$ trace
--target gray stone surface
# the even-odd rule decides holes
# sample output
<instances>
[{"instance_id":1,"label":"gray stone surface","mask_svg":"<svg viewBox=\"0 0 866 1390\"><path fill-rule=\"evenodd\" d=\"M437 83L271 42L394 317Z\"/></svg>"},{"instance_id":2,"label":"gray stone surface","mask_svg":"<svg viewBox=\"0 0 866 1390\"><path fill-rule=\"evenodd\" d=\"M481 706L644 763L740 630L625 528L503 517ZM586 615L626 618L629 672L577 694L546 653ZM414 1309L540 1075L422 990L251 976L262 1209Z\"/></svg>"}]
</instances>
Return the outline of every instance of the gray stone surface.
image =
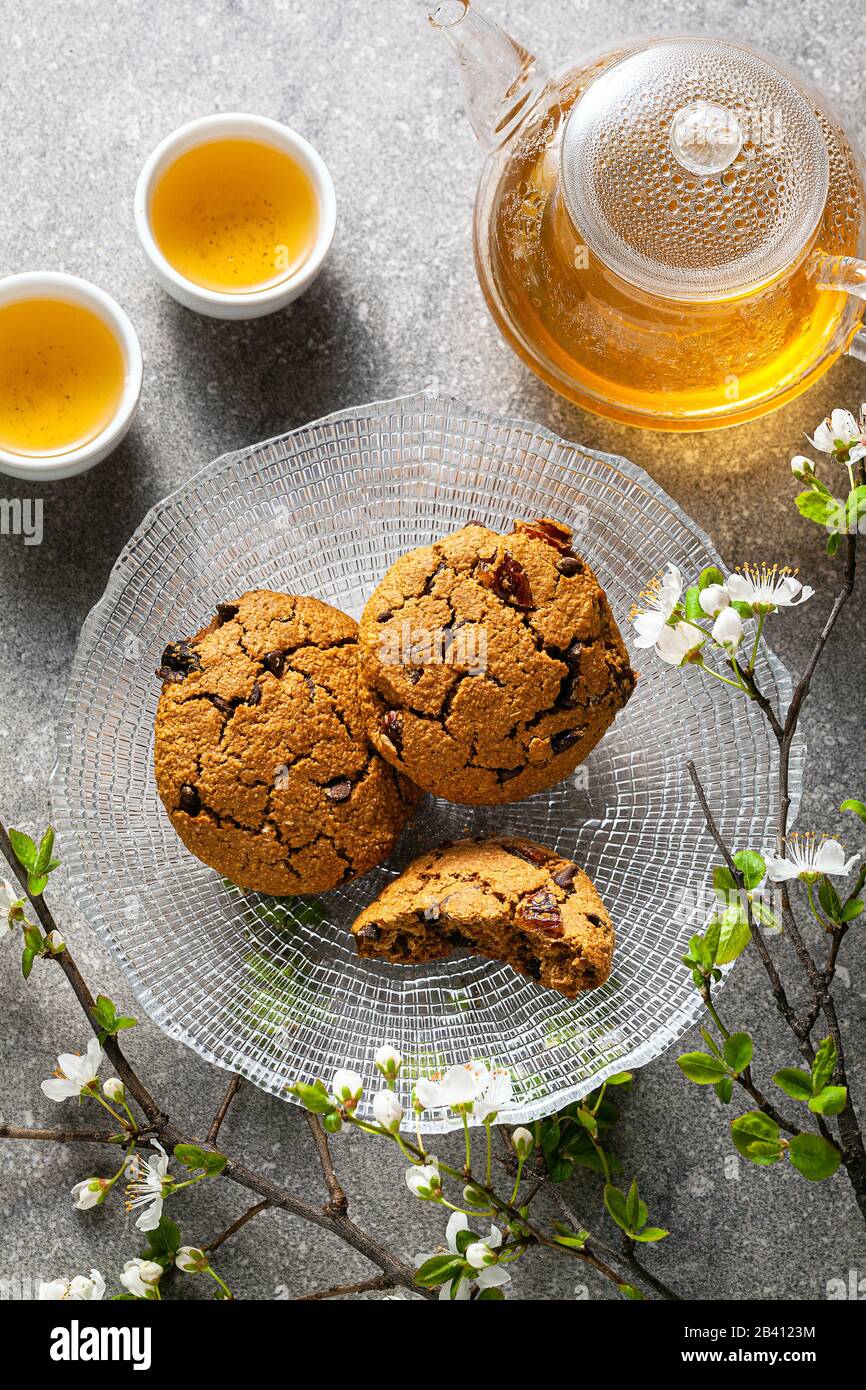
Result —
<instances>
[{"instance_id":1,"label":"gray stone surface","mask_svg":"<svg viewBox=\"0 0 866 1390\"><path fill-rule=\"evenodd\" d=\"M857 407L866 385L862 364L840 363L807 397L763 422L721 434L674 438L626 429L585 415L552 395L509 353L486 314L473 272L470 239L472 195L481 160L462 117L450 60L409 0L351 5L344 0L46 1L35 7L2 1L3 62L0 161L3 272L50 266L90 277L122 301L139 330L145 359L144 404L132 434L115 456L84 478L45 486L45 538L41 548L0 537L0 808L7 823L35 827L47 820L54 723L79 629L118 552L148 508L214 456L346 405L417 388L436 378L482 408L534 418L586 444L626 454L644 467L708 530L727 559L766 558L799 564L820 595L806 608L774 623L773 642L791 668L800 669L837 579L817 533L796 518L787 463L803 436L834 404ZM165 133L193 116L219 110L253 110L287 121L313 139L331 166L339 196L339 228L332 257L317 287L288 312L246 326L196 318L170 301L151 280L133 234L132 191L143 158ZM711 1094L683 1082L670 1052L640 1074L625 1106L616 1146L627 1174L637 1172L654 1217L674 1232L652 1263L691 1297L821 1298L829 1281L864 1267L862 1228L844 1180L811 1187L791 1171L731 1166L725 1119ZM858 0L752 0L610 1L526 5L489 0L492 13L554 61L636 32L675 28L729 33L779 53L844 104L855 131L863 127ZM0 1145L0 1279L34 1279L99 1267L112 1275L138 1246L129 1224L116 1212L73 1213L68 1192L97 1162L88 1148ZM86 1028L58 974L39 969L24 989L11 950L1 956L0 1113L10 1123L57 1123L59 1111L38 1090L57 1050L83 1044ZM841 795L863 792L864 636L852 613L820 672L806 718L811 758L802 823L835 830ZM269 1298L363 1275L364 1262L302 1223L268 1213L226 1248L221 1267L240 1296ZM336 1147L357 1216L410 1256L433 1245L442 1227L437 1214L408 1197L399 1162L384 1161L377 1146L341 1140ZM292 1109L248 1088L225 1126L225 1145L302 1191L316 1193L319 1182L304 1127ZM226 1080L144 1020L128 1041L131 1056L172 1111L201 1133ZM754 1031L763 1073L795 1059L774 1018L759 964L746 958L724 1003L733 1021ZM91 983L129 1005L126 983L69 901L61 871L52 883L52 902ZM609 1290L571 1261L533 1257L514 1283L525 1298L610 1297ZM849 1029L857 1093L863 1095L864 954L861 930L847 941L839 1009ZM186 1237L206 1241L246 1204L241 1194L212 1185L191 1194L181 1213ZM595 1222L598 1188L590 1179L574 1183L573 1204ZM27 496L27 486L2 478L0 496ZM177 1294L204 1296L200 1282L187 1280Z\"/></svg>"}]
</instances>

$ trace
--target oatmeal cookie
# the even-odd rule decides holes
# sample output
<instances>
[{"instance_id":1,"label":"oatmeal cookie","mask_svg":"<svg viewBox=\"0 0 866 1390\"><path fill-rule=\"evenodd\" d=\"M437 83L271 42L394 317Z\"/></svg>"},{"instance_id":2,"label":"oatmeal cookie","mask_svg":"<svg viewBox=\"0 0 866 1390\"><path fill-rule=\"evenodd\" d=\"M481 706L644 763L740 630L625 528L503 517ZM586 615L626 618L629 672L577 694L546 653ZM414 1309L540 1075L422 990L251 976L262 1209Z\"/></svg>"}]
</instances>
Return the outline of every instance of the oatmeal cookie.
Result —
<instances>
[{"instance_id":1,"label":"oatmeal cookie","mask_svg":"<svg viewBox=\"0 0 866 1390\"><path fill-rule=\"evenodd\" d=\"M547 518L517 522L507 536L473 523L434 544L408 552L393 565L366 604L359 629L366 678L389 707L370 727L370 737L382 756L424 790L460 804L499 804L518 800L567 778L587 756L631 696L636 678L604 592L589 566L573 551L571 529Z\"/></svg>"},{"instance_id":2,"label":"oatmeal cookie","mask_svg":"<svg viewBox=\"0 0 866 1390\"><path fill-rule=\"evenodd\" d=\"M365 729L384 712L361 678L356 621L319 600L258 590L219 606L215 619L191 640L169 643L158 674L164 682L156 719L155 763L158 791L176 831L193 855L244 888L280 895L322 892L364 873L389 855L420 794L369 746Z\"/></svg>"},{"instance_id":3,"label":"oatmeal cookie","mask_svg":"<svg viewBox=\"0 0 866 1390\"><path fill-rule=\"evenodd\" d=\"M497 837L450 844L420 856L363 911L352 926L359 955L408 964L443 958L460 948L505 961L517 971L569 997L604 983L610 973L615 931L596 889L583 871L554 852L520 837Z\"/></svg>"}]
</instances>

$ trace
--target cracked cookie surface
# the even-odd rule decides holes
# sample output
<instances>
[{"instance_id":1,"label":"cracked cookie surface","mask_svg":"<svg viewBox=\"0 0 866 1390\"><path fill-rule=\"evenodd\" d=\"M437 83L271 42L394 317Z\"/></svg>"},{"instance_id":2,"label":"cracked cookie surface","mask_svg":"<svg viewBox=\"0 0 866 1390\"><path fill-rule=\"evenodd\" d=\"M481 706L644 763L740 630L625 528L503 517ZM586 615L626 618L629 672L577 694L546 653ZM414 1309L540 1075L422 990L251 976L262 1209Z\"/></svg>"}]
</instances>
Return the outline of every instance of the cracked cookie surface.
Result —
<instances>
[{"instance_id":1,"label":"cracked cookie surface","mask_svg":"<svg viewBox=\"0 0 866 1390\"><path fill-rule=\"evenodd\" d=\"M368 681L389 705L385 716L371 724L369 737L384 757L424 790L460 804L503 804L551 787L571 774L595 746L634 691L636 677L604 591L589 566L573 551L571 529L546 518L519 523L505 536L473 523L432 545L407 552L390 569L365 606L360 625L361 656Z\"/></svg>"},{"instance_id":2,"label":"cracked cookie surface","mask_svg":"<svg viewBox=\"0 0 866 1390\"><path fill-rule=\"evenodd\" d=\"M191 639L168 644L158 674L164 681L156 718L155 765L158 790L175 830L193 855L242 887L280 896L322 892L365 873L390 854L419 797L417 790L374 751L365 732L382 712L381 702L362 680L355 620L316 599L257 590L221 605L210 625Z\"/></svg>"},{"instance_id":3,"label":"cracked cookie surface","mask_svg":"<svg viewBox=\"0 0 866 1390\"><path fill-rule=\"evenodd\" d=\"M522 838L505 836L449 844L420 856L359 915L352 927L359 955L407 964L444 958L460 948L505 961L518 971L569 997L603 984L610 974L615 932L600 897L586 873L553 851Z\"/></svg>"}]
</instances>

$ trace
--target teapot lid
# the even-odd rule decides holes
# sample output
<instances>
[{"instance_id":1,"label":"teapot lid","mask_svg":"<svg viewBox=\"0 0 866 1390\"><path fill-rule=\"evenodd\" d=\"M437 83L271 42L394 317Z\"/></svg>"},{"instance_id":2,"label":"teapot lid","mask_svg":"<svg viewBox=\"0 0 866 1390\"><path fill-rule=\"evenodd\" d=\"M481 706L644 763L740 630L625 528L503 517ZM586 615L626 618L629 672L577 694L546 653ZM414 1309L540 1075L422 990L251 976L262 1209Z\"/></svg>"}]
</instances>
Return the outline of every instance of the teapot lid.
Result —
<instances>
[{"instance_id":1,"label":"teapot lid","mask_svg":"<svg viewBox=\"0 0 866 1390\"><path fill-rule=\"evenodd\" d=\"M806 247L821 218L828 192L829 160L824 133L810 100L784 71L746 47L710 37L655 39L606 67L587 87L570 112L562 140L562 183L567 209L587 245L617 276L650 292L681 299L708 299L733 295L774 278Z\"/></svg>"}]
</instances>

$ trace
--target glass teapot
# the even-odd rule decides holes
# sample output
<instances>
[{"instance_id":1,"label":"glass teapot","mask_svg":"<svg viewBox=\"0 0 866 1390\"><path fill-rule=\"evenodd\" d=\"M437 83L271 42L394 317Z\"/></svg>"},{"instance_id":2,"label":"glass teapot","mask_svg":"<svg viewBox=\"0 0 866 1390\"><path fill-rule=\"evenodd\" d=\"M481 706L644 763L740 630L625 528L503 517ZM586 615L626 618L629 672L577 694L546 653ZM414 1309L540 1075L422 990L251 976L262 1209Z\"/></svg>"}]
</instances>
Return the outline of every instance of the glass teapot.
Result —
<instances>
[{"instance_id":1,"label":"glass teapot","mask_svg":"<svg viewBox=\"0 0 866 1390\"><path fill-rule=\"evenodd\" d=\"M860 330L866 287L863 173L850 140L820 94L777 62L739 43L703 36L667 36L629 41L550 80L539 61L465 0L451 0L428 13L431 24L449 41L459 65L468 117L488 156L477 195L474 233L477 271L490 310L512 348L556 391L595 413L656 429L701 430L754 419L798 395L846 351L866 361L866 332Z\"/></svg>"}]
</instances>

